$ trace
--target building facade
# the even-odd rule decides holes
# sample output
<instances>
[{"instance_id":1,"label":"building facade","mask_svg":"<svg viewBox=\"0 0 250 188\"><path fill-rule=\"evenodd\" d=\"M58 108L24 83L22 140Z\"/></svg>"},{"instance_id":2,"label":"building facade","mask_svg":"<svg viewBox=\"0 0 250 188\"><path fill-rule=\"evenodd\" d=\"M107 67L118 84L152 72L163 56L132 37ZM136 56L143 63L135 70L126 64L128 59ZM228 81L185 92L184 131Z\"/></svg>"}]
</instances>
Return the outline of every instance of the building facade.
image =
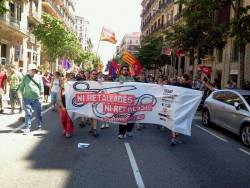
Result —
<instances>
[{"instance_id":1,"label":"building facade","mask_svg":"<svg viewBox=\"0 0 250 188\"><path fill-rule=\"evenodd\" d=\"M66 28L70 31L75 32L75 26L74 28L75 22L75 0L42 0L42 12L45 13L49 14L59 20L63 22ZM49 62L47 60L46 54L42 51L41 59L41 63L46 69L50 69L53 72L59 68L59 65L58 58L55 63L49 64Z\"/></svg>"},{"instance_id":2,"label":"building facade","mask_svg":"<svg viewBox=\"0 0 250 188\"><path fill-rule=\"evenodd\" d=\"M140 39L141 33L139 32L132 32L134 33L125 34L122 40L118 49L119 49L119 52L117 52L121 55L126 51L128 51L132 53L138 52L137 51L140 46Z\"/></svg>"},{"instance_id":3,"label":"building facade","mask_svg":"<svg viewBox=\"0 0 250 188\"><path fill-rule=\"evenodd\" d=\"M88 31L89 21L84 18L85 17L76 16L75 19L75 32L78 38L83 50L86 51L91 51L89 43L89 36Z\"/></svg>"},{"instance_id":4,"label":"building facade","mask_svg":"<svg viewBox=\"0 0 250 188\"><path fill-rule=\"evenodd\" d=\"M189 53L185 53L185 55L179 56L173 55L175 56L172 60L171 65L167 65L161 68L160 72L167 73L167 76L171 77L180 76L184 73L189 73L194 79L198 76L204 76L202 72L200 67L205 66L211 68L212 72L211 77L211 81L214 82L215 80L220 83L222 87L226 86L228 80L232 80L236 82L239 87L240 78L239 71L240 67L239 62L239 47L233 38L228 38L225 47L222 49L214 49L212 54L199 59L197 59L197 55L195 54L190 55ZM182 12L184 8L182 5L176 3L176 0L143 0L141 6L142 4L143 10L141 16L141 28L142 36L152 35L161 37L164 31L170 28L172 24L183 21L182 18ZM229 21L234 17L232 8L229 7L219 13L218 17L221 22ZM249 65L250 57L250 44L246 45L245 68L245 80L250 80L250 63ZM246 6L250 5L250 0L246 0L242 3Z\"/></svg>"},{"instance_id":5,"label":"building facade","mask_svg":"<svg viewBox=\"0 0 250 188\"><path fill-rule=\"evenodd\" d=\"M41 0L31 0L29 1L14 1L6 2L5 6L9 10L7 13L0 17L0 49L1 64L7 65L8 64L12 64L26 72L29 64L35 64L40 65L40 50L41 52L40 44L36 41L34 36L31 32L32 25L39 23L41 20Z\"/></svg>"}]
</instances>

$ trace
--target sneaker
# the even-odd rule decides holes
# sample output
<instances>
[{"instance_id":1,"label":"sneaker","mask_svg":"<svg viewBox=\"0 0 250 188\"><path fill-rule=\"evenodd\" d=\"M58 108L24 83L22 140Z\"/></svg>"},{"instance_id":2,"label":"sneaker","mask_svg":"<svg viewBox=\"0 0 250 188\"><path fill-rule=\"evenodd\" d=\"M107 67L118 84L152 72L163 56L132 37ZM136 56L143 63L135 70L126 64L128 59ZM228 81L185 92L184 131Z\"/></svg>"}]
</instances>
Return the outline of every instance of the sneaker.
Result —
<instances>
[{"instance_id":1,"label":"sneaker","mask_svg":"<svg viewBox=\"0 0 250 188\"><path fill-rule=\"evenodd\" d=\"M173 146L177 145L177 143L175 139L176 138L172 138L171 140L171 144L169 145Z\"/></svg>"},{"instance_id":2,"label":"sneaker","mask_svg":"<svg viewBox=\"0 0 250 188\"><path fill-rule=\"evenodd\" d=\"M132 132L128 132L125 134L129 137L133 137Z\"/></svg>"},{"instance_id":3,"label":"sneaker","mask_svg":"<svg viewBox=\"0 0 250 188\"><path fill-rule=\"evenodd\" d=\"M104 129L105 127L105 125L103 123L101 126L101 129Z\"/></svg>"},{"instance_id":4,"label":"sneaker","mask_svg":"<svg viewBox=\"0 0 250 188\"><path fill-rule=\"evenodd\" d=\"M67 138L71 138L72 135L68 133L66 133L65 136Z\"/></svg>"},{"instance_id":5,"label":"sneaker","mask_svg":"<svg viewBox=\"0 0 250 188\"><path fill-rule=\"evenodd\" d=\"M142 130L142 126L140 125L138 125L137 128L138 131L141 131Z\"/></svg>"},{"instance_id":6,"label":"sneaker","mask_svg":"<svg viewBox=\"0 0 250 188\"><path fill-rule=\"evenodd\" d=\"M93 129L92 134L94 137L98 137L100 135L98 134L96 129Z\"/></svg>"},{"instance_id":7,"label":"sneaker","mask_svg":"<svg viewBox=\"0 0 250 188\"><path fill-rule=\"evenodd\" d=\"M118 139L122 139L126 138L126 135L119 134L118 137Z\"/></svg>"},{"instance_id":8,"label":"sneaker","mask_svg":"<svg viewBox=\"0 0 250 188\"><path fill-rule=\"evenodd\" d=\"M82 128L86 126L84 123L79 123L79 127Z\"/></svg>"},{"instance_id":9,"label":"sneaker","mask_svg":"<svg viewBox=\"0 0 250 188\"><path fill-rule=\"evenodd\" d=\"M109 128L110 127L108 123L107 123L105 127L105 128Z\"/></svg>"},{"instance_id":10,"label":"sneaker","mask_svg":"<svg viewBox=\"0 0 250 188\"><path fill-rule=\"evenodd\" d=\"M1 115L4 111L2 108L0 111L0 113Z\"/></svg>"},{"instance_id":11,"label":"sneaker","mask_svg":"<svg viewBox=\"0 0 250 188\"><path fill-rule=\"evenodd\" d=\"M23 134L26 135L28 135L30 133L30 129L27 128L23 130Z\"/></svg>"},{"instance_id":12,"label":"sneaker","mask_svg":"<svg viewBox=\"0 0 250 188\"><path fill-rule=\"evenodd\" d=\"M93 129L91 128L89 131L89 133L93 133Z\"/></svg>"},{"instance_id":13,"label":"sneaker","mask_svg":"<svg viewBox=\"0 0 250 188\"><path fill-rule=\"evenodd\" d=\"M40 124L38 127L37 125L37 130L42 130L42 126Z\"/></svg>"}]
</instances>

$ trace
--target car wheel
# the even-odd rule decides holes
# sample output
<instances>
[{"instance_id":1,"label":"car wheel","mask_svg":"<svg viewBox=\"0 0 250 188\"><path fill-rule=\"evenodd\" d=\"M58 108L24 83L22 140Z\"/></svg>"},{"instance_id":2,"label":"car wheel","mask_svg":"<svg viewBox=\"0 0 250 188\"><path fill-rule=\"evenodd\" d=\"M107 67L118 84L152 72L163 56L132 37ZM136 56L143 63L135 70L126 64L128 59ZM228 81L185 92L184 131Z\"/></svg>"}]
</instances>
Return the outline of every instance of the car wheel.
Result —
<instances>
[{"instance_id":1,"label":"car wheel","mask_svg":"<svg viewBox=\"0 0 250 188\"><path fill-rule=\"evenodd\" d=\"M243 144L244 145L248 147L250 147L250 125L247 125L243 127L241 131L241 140Z\"/></svg>"},{"instance_id":2,"label":"car wheel","mask_svg":"<svg viewBox=\"0 0 250 188\"><path fill-rule=\"evenodd\" d=\"M202 123L205 127L206 126L210 125L211 121L210 123L210 114L208 110L209 109L204 109L202 113Z\"/></svg>"}]
</instances>

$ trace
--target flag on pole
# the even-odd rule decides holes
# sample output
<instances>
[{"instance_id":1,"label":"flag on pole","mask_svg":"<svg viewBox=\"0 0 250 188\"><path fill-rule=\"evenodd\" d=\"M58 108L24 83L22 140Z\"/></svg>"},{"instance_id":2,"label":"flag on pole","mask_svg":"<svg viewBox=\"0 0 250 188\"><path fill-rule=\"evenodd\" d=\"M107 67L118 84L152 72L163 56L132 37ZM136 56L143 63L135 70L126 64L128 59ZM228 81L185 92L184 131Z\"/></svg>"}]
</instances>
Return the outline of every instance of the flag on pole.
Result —
<instances>
[{"instance_id":1,"label":"flag on pole","mask_svg":"<svg viewBox=\"0 0 250 188\"><path fill-rule=\"evenodd\" d=\"M112 31L103 27L100 39L100 41L105 41L109 42L113 44L116 44L117 41L115 36L115 32Z\"/></svg>"},{"instance_id":2,"label":"flag on pole","mask_svg":"<svg viewBox=\"0 0 250 188\"><path fill-rule=\"evenodd\" d=\"M135 58L133 54L127 51L126 50L122 57L122 60L125 62L129 64L131 73L136 76L140 74L142 67L140 61L136 58Z\"/></svg>"}]
</instances>

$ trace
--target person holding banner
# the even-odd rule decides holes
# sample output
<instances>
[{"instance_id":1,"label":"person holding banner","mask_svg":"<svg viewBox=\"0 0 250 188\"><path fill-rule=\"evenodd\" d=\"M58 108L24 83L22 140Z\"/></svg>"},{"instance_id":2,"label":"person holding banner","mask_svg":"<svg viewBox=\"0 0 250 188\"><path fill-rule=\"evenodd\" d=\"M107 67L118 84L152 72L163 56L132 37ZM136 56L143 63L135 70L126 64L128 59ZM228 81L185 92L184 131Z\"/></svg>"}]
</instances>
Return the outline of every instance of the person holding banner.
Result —
<instances>
[{"instance_id":1,"label":"person holding banner","mask_svg":"<svg viewBox=\"0 0 250 188\"><path fill-rule=\"evenodd\" d=\"M129 76L129 67L126 65L122 65L124 66L121 66L120 72L120 76L114 80L116 81L114 82L120 82L121 84L125 82L133 82L134 80L133 78ZM134 125L134 123L129 123L126 125L120 124L119 127L119 132L118 139L122 139L126 137L127 134L128 137L132 137L132 132Z\"/></svg>"},{"instance_id":2,"label":"person holding banner","mask_svg":"<svg viewBox=\"0 0 250 188\"><path fill-rule=\"evenodd\" d=\"M86 78L83 70L79 70L77 74L76 75L75 80L78 81L82 81L86 80ZM80 119L79 127L81 128L85 127L85 124L86 118L82 117Z\"/></svg>"},{"instance_id":3,"label":"person holding banner","mask_svg":"<svg viewBox=\"0 0 250 188\"><path fill-rule=\"evenodd\" d=\"M98 120L94 119L91 118L90 120L91 124L91 128L89 132L90 134L91 132L94 137L98 137L99 135L97 132L97 121ZM98 81L98 74L97 70L93 69L95 70L92 70L90 76L90 80L94 81Z\"/></svg>"},{"instance_id":4,"label":"person holding banner","mask_svg":"<svg viewBox=\"0 0 250 188\"><path fill-rule=\"evenodd\" d=\"M66 103L65 98L64 87L62 87L58 93L58 97L57 95L58 100L57 101L60 108L60 119L62 124L63 130L63 136L67 137L65 138L69 138L71 137L74 130L73 122L69 116L66 109ZM69 78L71 76L70 73L67 73L66 76L66 78Z\"/></svg>"}]
</instances>

